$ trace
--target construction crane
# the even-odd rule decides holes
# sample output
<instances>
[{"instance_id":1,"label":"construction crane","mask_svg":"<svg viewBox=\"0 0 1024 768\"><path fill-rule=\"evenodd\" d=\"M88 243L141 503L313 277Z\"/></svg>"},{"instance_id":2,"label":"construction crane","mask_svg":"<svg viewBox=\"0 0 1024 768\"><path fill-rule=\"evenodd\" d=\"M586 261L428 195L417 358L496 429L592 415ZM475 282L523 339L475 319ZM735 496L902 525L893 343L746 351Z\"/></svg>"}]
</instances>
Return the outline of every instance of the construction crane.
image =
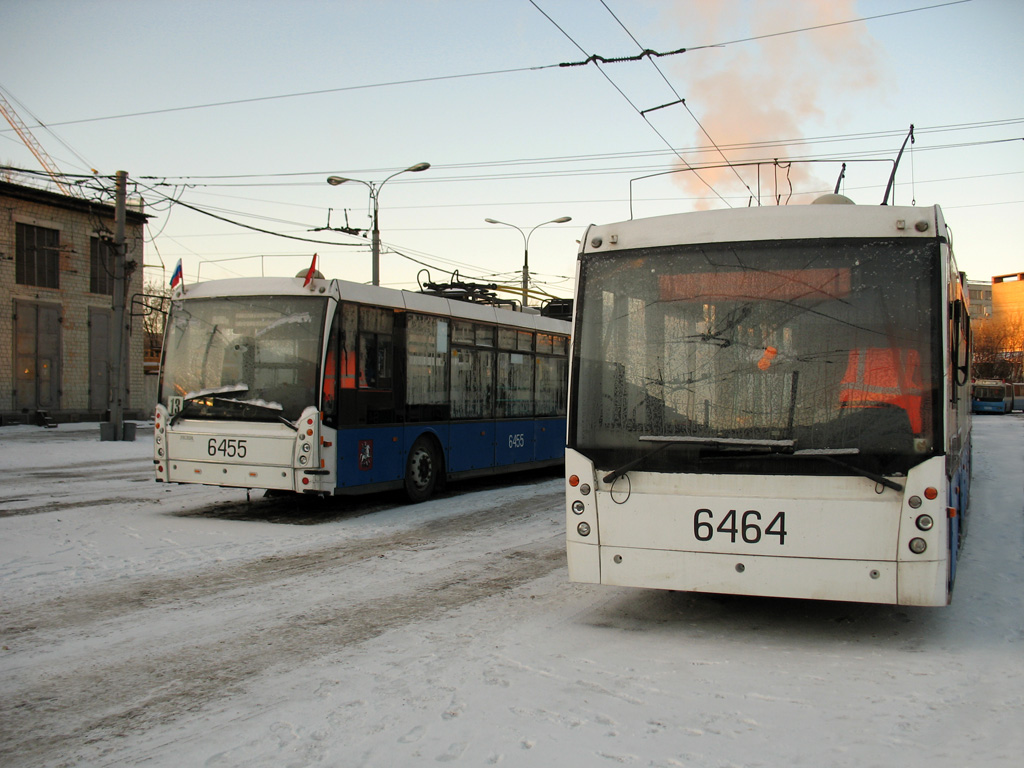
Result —
<instances>
[{"instance_id":1,"label":"construction crane","mask_svg":"<svg viewBox=\"0 0 1024 768\"><path fill-rule=\"evenodd\" d=\"M0 90L0 112L33 154L56 185L65 195L74 196L71 190L61 179L61 175L53 161L42 146L35 138L29 129L23 122L11 105Z\"/></svg>"}]
</instances>

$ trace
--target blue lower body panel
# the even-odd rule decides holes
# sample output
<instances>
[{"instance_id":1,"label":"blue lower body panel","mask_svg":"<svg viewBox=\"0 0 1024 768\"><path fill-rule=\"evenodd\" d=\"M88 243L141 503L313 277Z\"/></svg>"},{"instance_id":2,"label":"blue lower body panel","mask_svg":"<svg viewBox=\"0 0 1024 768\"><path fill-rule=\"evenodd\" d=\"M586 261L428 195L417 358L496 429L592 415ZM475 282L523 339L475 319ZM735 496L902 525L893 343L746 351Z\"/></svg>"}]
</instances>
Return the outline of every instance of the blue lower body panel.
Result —
<instances>
[{"instance_id":1,"label":"blue lower body panel","mask_svg":"<svg viewBox=\"0 0 1024 768\"><path fill-rule=\"evenodd\" d=\"M386 427L364 427L339 430L337 437L338 451L338 489L394 483L404 480L407 456L414 442L425 434L431 435L444 454L444 464L447 474L481 473L506 467L542 462L561 461L564 456L566 422L563 418L457 422L437 424L398 425Z\"/></svg>"}]
</instances>

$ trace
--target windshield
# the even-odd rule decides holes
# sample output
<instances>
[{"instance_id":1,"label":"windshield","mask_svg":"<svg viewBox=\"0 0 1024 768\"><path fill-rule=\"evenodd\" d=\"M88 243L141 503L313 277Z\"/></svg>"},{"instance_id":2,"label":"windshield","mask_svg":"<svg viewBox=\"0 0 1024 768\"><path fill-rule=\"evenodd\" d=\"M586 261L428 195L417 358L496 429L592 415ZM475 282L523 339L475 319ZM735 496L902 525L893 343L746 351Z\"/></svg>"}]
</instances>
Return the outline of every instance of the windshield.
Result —
<instances>
[{"instance_id":1,"label":"windshield","mask_svg":"<svg viewBox=\"0 0 1024 768\"><path fill-rule=\"evenodd\" d=\"M974 399L987 402L1002 401L1007 395L1006 388L1002 386L995 386L989 385L983 386L979 385L974 387Z\"/></svg>"},{"instance_id":2,"label":"windshield","mask_svg":"<svg viewBox=\"0 0 1024 768\"><path fill-rule=\"evenodd\" d=\"M933 242L904 240L796 241L683 246L583 257L575 342L576 392L569 442L604 467L617 467L642 457L644 470L794 473L825 466L828 453L864 470L901 473L933 452L941 355L937 355L940 321L933 308L940 306L937 245ZM683 436L707 440L671 440L669 449L653 451L651 439Z\"/></svg>"},{"instance_id":3,"label":"windshield","mask_svg":"<svg viewBox=\"0 0 1024 768\"><path fill-rule=\"evenodd\" d=\"M317 404L318 369L327 300L319 297L258 296L186 299L173 302L164 346L160 400L171 412L190 417L259 420L297 420L305 407Z\"/></svg>"}]
</instances>

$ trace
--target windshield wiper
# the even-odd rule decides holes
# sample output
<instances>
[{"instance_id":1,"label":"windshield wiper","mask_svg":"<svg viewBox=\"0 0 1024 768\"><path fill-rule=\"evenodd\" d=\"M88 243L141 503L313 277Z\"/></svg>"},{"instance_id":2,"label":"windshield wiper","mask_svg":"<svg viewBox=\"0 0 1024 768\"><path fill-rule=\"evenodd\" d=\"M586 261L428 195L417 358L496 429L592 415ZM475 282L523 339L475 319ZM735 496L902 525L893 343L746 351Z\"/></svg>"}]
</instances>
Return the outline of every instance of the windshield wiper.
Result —
<instances>
[{"instance_id":1,"label":"windshield wiper","mask_svg":"<svg viewBox=\"0 0 1024 768\"><path fill-rule=\"evenodd\" d=\"M279 408L264 404L250 401L245 401L217 396L212 396L212 399L241 406L244 408L255 408L272 412L280 422L288 426L295 431L298 431L298 425L289 420L281 413Z\"/></svg>"},{"instance_id":2,"label":"windshield wiper","mask_svg":"<svg viewBox=\"0 0 1024 768\"><path fill-rule=\"evenodd\" d=\"M648 460L648 459L671 445L672 444L667 442L657 446L651 450L639 457L634 459L609 473L602 478L603 482L608 483L612 482L629 471L639 466Z\"/></svg>"},{"instance_id":3,"label":"windshield wiper","mask_svg":"<svg viewBox=\"0 0 1024 768\"><path fill-rule=\"evenodd\" d=\"M202 399L215 399L221 396L239 394L248 392L248 385L241 384L237 386L206 390L201 391L184 398L180 409L170 419L169 424L173 425L180 419L190 403Z\"/></svg>"},{"instance_id":4,"label":"windshield wiper","mask_svg":"<svg viewBox=\"0 0 1024 768\"><path fill-rule=\"evenodd\" d=\"M820 449L802 449L772 452L772 458L781 457L814 458L820 458L845 469L852 473L872 480L886 487L896 491L903 491L903 486L881 475L841 460L836 456L849 455L856 455L860 453L860 448L822 448ZM728 456L715 456L706 458L715 459L731 458Z\"/></svg>"},{"instance_id":5,"label":"windshield wiper","mask_svg":"<svg viewBox=\"0 0 1024 768\"><path fill-rule=\"evenodd\" d=\"M879 484L896 491L903 491L903 486L883 476L865 469L856 466L836 458L834 454L826 450L813 454L846 469L853 473L872 480ZM850 449L858 453L858 449Z\"/></svg>"},{"instance_id":6,"label":"windshield wiper","mask_svg":"<svg viewBox=\"0 0 1024 768\"><path fill-rule=\"evenodd\" d=\"M685 436L655 436L647 435L638 437L639 442L656 443L660 444L648 452L616 469L602 478L603 482L609 483L646 462L651 457L672 445L683 445L728 448L754 448L766 451L791 451L794 445L794 440L756 440L733 438L724 438Z\"/></svg>"},{"instance_id":7,"label":"windshield wiper","mask_svg":"<svg viewBox=\"0 0 1024 768\"><path fill-rule=\"evenodd\" d=\"M226 388L221 390L200 392L185 399L180 410L172 417L169 423L172 425L183 416L191 403L201 400L215 401L224 404L229 404L243 408L252 408L271 412L277 420L298 432L297 424L286 418L279 409L269 405L253 401L239 400L229 395L244 394L250 390L246 385L236 388Z\"/></svg>"},{"instance_id":8,"label":"windshield wiper","mask_svg":"<svg viewBox=\"0 0 1024 768\"><path fill-rule=\"evenodd\" d=\"M836 458L845 455L857 455L861 451L857 448L839 448L797 449L795 439L757 439L686 436L649 436L639 436L638 441L658 444L655 448L604 476L603 482L609 483L646 462L651 457L672 445L703 446L722 449L732 452L705 457L709 459L748 458L750 453L743 453L741 449L752 449L772 457L820 458L896 491L903 491L903 486L883 476Z\"/></svg>"},{"instance_id":9,"label":"windshield wiper","mask_svg":"<svg viewBox=\"0 0 1024 768\"><path fill-rule=\"evenodd\" d=\"M637 438L642 442L653 442L670 444L674 443L727 448L762 448L773 451L791 451L795 446L795 441L791 439L761 439L727 438L692 436L656 436L648 435Z\"/></svg>"},{"instance_id":10,"label":"windshield wiper","mask_svg":"<svg viewBox=\"0 0 1024 768\"><path fill-rule=\"evenodd\" d=\"M757 449L774 456L789 456L805 458L821 458L860 476L867 478L895 491L903 491L903 486L881 475L841 460L836 456L860 454L860 449L856 448L797 449L795 440L784 440L700 437L694 436L642 436L638 439L645 442L678 443L730 449L740 449L744 448ZM728 454L708 458L730 458Z\"/></svg>"}]
</instances>

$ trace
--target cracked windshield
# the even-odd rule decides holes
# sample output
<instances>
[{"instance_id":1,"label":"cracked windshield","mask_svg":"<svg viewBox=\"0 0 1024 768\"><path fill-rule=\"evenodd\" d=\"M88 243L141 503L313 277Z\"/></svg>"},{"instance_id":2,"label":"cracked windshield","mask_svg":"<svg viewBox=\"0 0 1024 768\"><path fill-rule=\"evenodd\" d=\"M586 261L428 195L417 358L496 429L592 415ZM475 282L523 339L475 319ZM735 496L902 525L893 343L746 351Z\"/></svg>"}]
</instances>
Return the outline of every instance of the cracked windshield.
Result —
<instances>
[{"instance_id":1,"label":"cracked windshield","mask_svg":"<svg viewBox=\"0 0 1024 768\"><path fill-rule=\"evenodd\" d=\"M902 472L927 457L933 449L934 414L941 374L936 368L937 327L927 307L936 305L938 251L933 243L888 241L816 243L812 241L683 247L584 258L577 344L581 393L574 424L577 447L598 461L621 462L649 453L660 438L679 438L676 449L657 453L645 469L696 471L703 459L742 455L750 463L760 451L761 471L791 472L795 463L777 460L833 452L851 464L880 471Z\"/></svg>"}]
</instances>

